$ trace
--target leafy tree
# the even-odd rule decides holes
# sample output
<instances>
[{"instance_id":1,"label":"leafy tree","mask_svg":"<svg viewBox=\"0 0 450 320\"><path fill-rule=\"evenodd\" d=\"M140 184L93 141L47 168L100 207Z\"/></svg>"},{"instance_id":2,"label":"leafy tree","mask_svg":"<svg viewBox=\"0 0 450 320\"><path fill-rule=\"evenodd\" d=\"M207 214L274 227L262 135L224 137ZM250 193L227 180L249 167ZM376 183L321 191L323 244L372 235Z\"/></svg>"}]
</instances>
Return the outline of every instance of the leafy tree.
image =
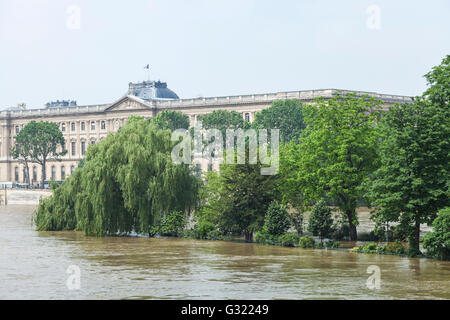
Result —
<instances>
[{"instance_id":1,"label":"leafy tree","mask_svg":"<svg viewBox=\"0 0 450 320\"><path fill-rule=\"evenodd\" d=\"M423 98L430 101L433 105L448 106L450 99L450 55L447 55L442 61L440 65L433 67L431 71L425 75L426 80L429 87L423 94Z\"/></svg>"},{"instance_id":2,"label":"leafy tree","mask_svg":"<svg viewBox=\"0 0 450 320\"><path fill-rule=\"evenodd\" d=\"M380 148L381 168L376 172L369 189L369 197L373 200L373 204L379 208L375 212L377 223L390 222L400 222L398 229L409 234L410 250L410 255L419 254L420 223L431 223L440 209L450 205L449 191L450 191L450 110L448 103L450 96L450 56L446 56L440 65L435 67L425 75L429 86L422 97L417 97L411 104L403 104L391 107L385 116L379 128L381 133L382 143Z\"/></svg>"},{"instance_id":3,"label":"leafy tree","mask_svg":"<svg viewBox=\"0 0 450 320\"><path fill-rule=\"evenodd\" d=\"M302 103L297 100L280 100L272 103L272 105L268 108L256 113L254 122L252 123L252 127L256 129L280 129L280 138L282 142L297 141L302 131L305 127L303 120Z\"/></svg>"},{"instance_id":4,"label":"leafy tree","mask_svg":"<svg viewBox=\"0 0 450 320\"><path fill-rule=\"evenodd\" d=\"M326 204L324 200L320 200L313 208L309 217L308 226L308 231L310 232L315 236L319 236L322 243L322 239L330 237L333 231L333 225L332 210Z\"/></svg>"},{"instance_id":5,"label":"leafy tree","mask_svg":"<svg viewBox=\"0 0 450 320\"><path fill-rule=\"evenodd\" d=\"M198 116L198 121L202 121L202 127L205 129L217 129L221 131L223 137L226 137L226 129L245 129L249 128L249 124L244 120L241 114L235 111L219 110L212 111L213 112Z\"/></svg>"},{"instance_id":6,"label":"leafy tree","mask_svg":"<svg viewBox=\"0 0 450 320\"><path fill-rule=\"evenodd\" d=\"M432 222L433 231L425 235L423 245L429 255L443 260L450 260L450 206L440 210L436 219Z\"/></svg>"},{"instance_id":7,"label":"leafy tree","mask_svg":"<svg viewBox=\"0 0 450 320\"><path fill-rule=\"evenodd\" d=\"M375 174L370 189L369 195L373 200L373 204L379 208L375 212L377 223L390 222L400 222L400 228L408 234L410 239L410 254L415 255L420 253L419 249L420 223L431 223L439 209L449 205L448 189L450 178L449 172L450 154L450 115L448 107L441 107L428 101L420 99L411 104L404 104L392 107L386 115L380 128L383 139L383 143L380 149L380 157L383 165Z\"/></svg>"},{"instance_id":8,"label":"leafy tree","mask_svg":"<svg viewBox=\"0 0 450 320\"><path fill-rule=\"evenodd\" d=\"M13 159L17 159L24 164L26 177L25 178L27 184L30 185L29 168L29 163L31 160L30 149L31 151L30 141L30 137L24 133L22 129L15 138L15 144L11 148L11 155Z\"/></svg>"},{"instance_id":9,"label":"leafy tree","mask_svg":"<svg viewBox=\"0 0 450 320\"><path fill-rule=\"evenodd\" d=\"M188 129L190 124L189 121L189 117L185 114L178 111L164 110L156 115L155 117L151 119L151 122L161 129L164 130L169 130L173 131L177 129Z\"/></svg>"},{"instance_id":10,"label":"leafy tree","mask_svg":"<svg viewBox=\"0 0 450 320\"><path fill-rule=\"evenodd\" d=\"M89 148L83 168L78 168L54 193L51 197L41 202L38 207L35 220L38 230L49 230L49 228L74 228L74 223L67 224L66 221L75 221L75 228L83 231L88 235L102 236L109 234L136 232L149 232L152 226L159 225L165 215L175 211L189 213L197 205L197 193L199 182L191 173L188 165L177 165L171 162L171 151L174 145L170 138L170 132L159 128L140 117L132 116L118 133L108 135L105 139Z\"/></svg>"},{"instance_id":11,"label":"leafy tree","mask_svg":"<svg viewBox=\"0 0 450 320\"><path fill-rule=\"evenodd\" d=\"M288 214L285 207L281 204L279 204L276 200L271 202L268 208L266 215L265 214L264 228L270 236L271 235L276 236L284 234L288 229L290 227L290 223L288 218Z\"/></svg>"},{"instance_id":12,"label":"leafy tree","mask_svg":"<svg viewBox=\"0 0 450 320\"><path fill-rule=\"evenodd\" d=\"M14 150L15 155L19 154L26 155L31 159L31 161L39 163L42 167L42 178L41 182L43 186L46 176L46 163L49 161L61 161L60 157L65 155L68 152L65 149L65 140L61 131L56 123L48 122L47 121L37 122L33 120L26 125L24 127L19 133L16 139L19 142L18 149ZM60 152L57 150L63 150Z\"/></svg>"},{"instance_id":13,"label":"leafy tree","mask_svg":"<svg viewBox=\"0 0 450 320\"><path fill-rule=\"evenodd\" d=\"M364 179L376 169L378 164L376 151L377 143L376 128L377 118L375 110L381 109L381 102L365 96L357 98L353 93L345 96L338 95L326 101L322 98L318 98L313 105L305 105L303 110L307 127L302 133L298 144L288 142L281 150L281 170L286 188L288 188L289 200L297 194L299 198L304 205L314 202L325 196L335 202L348 221L351 241L357 239L356 226L358 222L356 212L357 202L363 195L361 184Z\"/></svg>"},{"instance_id":14,"label":"leafy tree","mask_svg":"<svg viewBox=\"0 0 450 320\"><path fill-rule=\"evenodd\" d=\"M245 237L246 241L252 241L254 231L260 230L264 223L264 218L270 203L277 198L276 186L278 177L273 175L261 175L261 164L248 164L247 160L246 163L233 165L231 164L221 165L220 172L220 192L217 198L213 200L210 204L219 210L218 225L223 232L243 233Z\"/></svg>"}]
</instances>

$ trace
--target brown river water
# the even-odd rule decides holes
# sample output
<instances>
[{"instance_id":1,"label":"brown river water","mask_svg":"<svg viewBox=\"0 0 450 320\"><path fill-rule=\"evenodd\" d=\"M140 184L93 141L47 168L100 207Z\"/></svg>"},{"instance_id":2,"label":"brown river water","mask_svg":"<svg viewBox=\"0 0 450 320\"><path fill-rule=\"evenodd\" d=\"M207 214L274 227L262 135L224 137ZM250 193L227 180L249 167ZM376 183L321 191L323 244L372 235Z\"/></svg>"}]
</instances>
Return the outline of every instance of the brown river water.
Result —
<instances>
[{"instance_id":1,"label":"brown river water","mask_svg":"<svg viewBox=\"0 0 450 320\"><path fill-rule=\"evenodd\" d=\"M80 232L36 232L30 220L35 206L25 205L10 205L0 207L0 299L297 299L450 299L450 262L393 256L350 253L343 250L314 250L268 246L235 242L133 237L121 238L98 238L86 237ZM369 289L365 282L372 275L367 273L368 266L378 266L380 271L380 288ZM80 269L79 288L69 289L67 281L71 274L67 273L68 267L75 265Z\"/></svg>"}]
</instances>

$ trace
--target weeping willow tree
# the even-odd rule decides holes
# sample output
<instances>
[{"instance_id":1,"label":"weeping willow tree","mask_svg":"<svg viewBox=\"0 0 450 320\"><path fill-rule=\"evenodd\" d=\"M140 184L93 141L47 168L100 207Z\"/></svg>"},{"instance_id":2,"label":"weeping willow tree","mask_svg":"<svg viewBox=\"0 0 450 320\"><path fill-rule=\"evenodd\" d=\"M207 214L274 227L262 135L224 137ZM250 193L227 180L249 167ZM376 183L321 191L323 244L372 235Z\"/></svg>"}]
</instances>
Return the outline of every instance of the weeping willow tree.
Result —
<instances>
[{"instance_id":1,"label":"weeping willow tree","mask_svg":"<svg viewBox=\"0 0 450 320\"><path fill-rule=\"evenodd\" d=\"M87 235L99 236L119 234L126 234L132 232L148 232L151 226L156 225L168 212L177 211L188 213L195 207L200 183L190 170L188 165L180 165L172 163L170 154L175 143L170 140L170 131L161 129L143 118L132 116L117 133L108 135L106 139L95 145L89 147L83 167L78 169L57 189L51 197L41 201L35 213L34 220L38 230L82 230Z\"/></svg>"}]
</instances>

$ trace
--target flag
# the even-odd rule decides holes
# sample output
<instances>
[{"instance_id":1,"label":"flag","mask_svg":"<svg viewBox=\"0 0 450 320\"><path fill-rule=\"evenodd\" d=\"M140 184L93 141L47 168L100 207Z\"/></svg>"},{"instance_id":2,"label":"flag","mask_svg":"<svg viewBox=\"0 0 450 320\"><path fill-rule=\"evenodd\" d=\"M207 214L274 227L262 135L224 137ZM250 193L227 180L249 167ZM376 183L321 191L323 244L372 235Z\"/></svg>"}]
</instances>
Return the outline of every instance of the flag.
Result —
<instances>
[{"instance_id":1,"label":"flag","mask_svg":"<svg viewBox=\"0 0 450 320\"><path fill-rule=\"evenodd\" d=\"M148 64L143 68L149 70L149 64Z\"/></svg>"}]
</instances>

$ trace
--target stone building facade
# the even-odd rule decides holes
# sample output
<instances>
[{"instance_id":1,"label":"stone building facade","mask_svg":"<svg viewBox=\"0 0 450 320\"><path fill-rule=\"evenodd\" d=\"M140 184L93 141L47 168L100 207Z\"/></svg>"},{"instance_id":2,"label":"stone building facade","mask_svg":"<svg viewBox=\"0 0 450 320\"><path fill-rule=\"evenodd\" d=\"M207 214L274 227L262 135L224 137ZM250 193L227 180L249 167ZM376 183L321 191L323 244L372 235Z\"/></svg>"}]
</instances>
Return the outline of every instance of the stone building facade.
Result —
<instances>
[{"instance_id":1,"label":"stone building facade","mask_svg":"<svg viewBox=\"0 0 450 320\"><path fill-rule=\"evenodd\" d=\"M37 109L29 109L23 104L0 111L0 183L4 182L25 183L24 165L10 156L10 149L18 132L30 121L50 121L58 124L66 140L67 155L60 161L49 162L46 169L47 175L46 179L63 180L75 170L78 162L85 154L89 145L99 142L110 133L114 133L124 124L130 115L136 115L151 118L163 110L171 110L180 111L188 115L192 126L196 122L198 116L216 110L226 110L240 112L246 121L253 121L255 113L270 106L275 100L298 99L305 103L311 103L314 98L319 97L330 98L336 94L350 91L331 89L283 92L273 93L186 99L181 99L161 81L146 81L139 83L130 83L127 94L111 104L78 106L75 101L59 101L47 103L45 108ZM359 95L365 94L382 100L385 106L398 103L411 101L411 97L381 94L370 92L355 92ZM41 168L39 164L29 163L30 181L36 185L41 179ZM207 164L202 164L202 169L206 170Z\"/></svg>"}]
</instances>

